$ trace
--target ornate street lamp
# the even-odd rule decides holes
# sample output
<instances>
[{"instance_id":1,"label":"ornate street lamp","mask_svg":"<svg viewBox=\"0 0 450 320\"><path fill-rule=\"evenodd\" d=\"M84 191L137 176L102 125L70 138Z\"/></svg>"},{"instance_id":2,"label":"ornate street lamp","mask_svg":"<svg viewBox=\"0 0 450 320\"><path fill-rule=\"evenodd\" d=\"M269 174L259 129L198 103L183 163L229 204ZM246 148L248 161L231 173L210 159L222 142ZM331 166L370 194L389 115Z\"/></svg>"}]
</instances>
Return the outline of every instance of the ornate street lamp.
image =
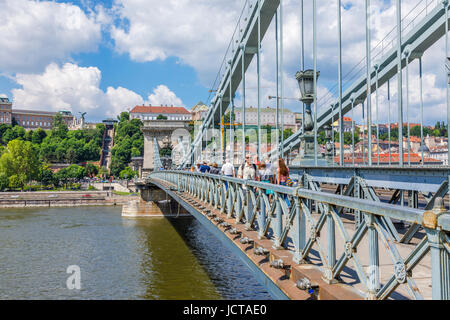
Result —
<instances>
[{"instance_id":1,"label":"ornate street lamp","mask_svg":"<svg viewBox=\"0 0 450 320\"><path fill-rule=\"evenodd\" d=\"M332 154L333 147L332 146L331 139L332 141L332 127L328 125L326 125L324 126L326 145L326 152L327 157L332 156L334 156L334 154Z\"/></svg>"},{"instance_id":2,"label":"ornate street lamp","mask_svg":"<svg viewBox=\"0 0 450 320\"><path fill-rule=\"evenodd\" d=\"M294 164L302 166L325 165L329 164L321 158L316 164L314 143L315 140L313 130L315 126L311 109L311 105L314 101L314 70L308 69L309 70L299 71L296 74L296 79L298 83L301 94L300 101L305 104L305 111L303 117L303 123L304 131L301 137L301 143L299 151L299 161ZM316 79L318 79L320 72L316 72Z\"/></svg>"},{"instance_id":3,"label":"ornate street lamp","mask_svg":"<svg viewBox=\"0 0 450 320\"><path fill-rule=\"evenodd\" d=\"M314 100L314 71L310 69L303 71L297 71L296 76L301 94L301 98L300 99L305 105L304 125L305 131L312 131L314 128L314 124L312 118L311 105ZM316 76L317 80L321 72L317 72Z\"/></svg>"}]
</instances>

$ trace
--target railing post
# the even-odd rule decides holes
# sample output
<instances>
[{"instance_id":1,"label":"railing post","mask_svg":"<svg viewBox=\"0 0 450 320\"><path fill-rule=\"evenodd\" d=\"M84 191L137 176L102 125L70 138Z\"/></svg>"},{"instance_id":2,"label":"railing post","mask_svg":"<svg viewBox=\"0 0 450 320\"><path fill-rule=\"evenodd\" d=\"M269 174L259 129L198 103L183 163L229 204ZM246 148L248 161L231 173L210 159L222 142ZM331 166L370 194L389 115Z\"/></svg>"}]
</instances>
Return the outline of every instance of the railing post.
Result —
<instances>
[{"instance_id":1,"label":"railing post","mask_svg":"<svg viewBox=\"0 0 450 320\"><path fill-rule=\"evenodd\" d=\"M275 239L273 247L275 249L279 249L283 246L280 242L281 237L282 233L282 214L281 203L279 202L284 201L284 200L280 194L277 194L275 201L276 201L276 218L274 232Z\"/></svg>"},{"instance_id":2,"label":"railing post","mask_svg":"<svg viewBox=\"0 0 450 320\"><path fill-rule=\"evenodd\" d=\"M261 190L260 203L260 210L258 214L258 229L259 227L258 234L258 238L261 239L264 237L265 224L266 216L266 208L263 195L261 194L266 191L265 190Z\"/></svg>"},{"instance_id":3,"label":"railing post","mask_svg":"<svg viewBox=\"0 0 450 320\"><path fill-rule=\"evenodd\" d=\"M375 220L374 222L375 217L371 214L366 214L365 216L369 234L369 277L368 282L369 290L367 299L371 300L375 300L377 292L380 287L379 259L378 233L374 226Z\"/></svg>"},{"instance_id":4,"label":"railing post","mask_svg":"<svg viewBox=\"0 0 450 320\"><path fill-rule=\"evenodd\" d=\"M215 187L214 180L212 179L210 179L209 196L209 201L210 205L213 205L214 203L214 193Z\"/></svg>"},{"instance_id":5,"label":"railing post","mask_svg":"<svg viewBox=\"0 0 450 320\"><path fill-rule=\"evenodd\" d=\"M450 300L450 256L447 249L444 246L444 238L445 234L438 225L438 219L440 215L448 214L444 206L443 199L439 196L435 201L434 207L432 210L424 212L423 221L423 225L426 231L428 239L428 243L430 247L431 259L432 287L432 300Z\"/></svg>"},{"instance_id":6,"label":"railing post","mask_svg":"<svg viewBox=\"0 0 450 320\"><path fill-rule=\"evenodd\" d=\"M219 191L221 187L221 180L217 180L215 184L214 193L214 207L217 208L219 207Z\"/></svg>"},{"instance_id":7,"label":"railing post","mask_svg":"<svg viewBox=\"0 0 450 320\"><path fill-rule=\"evenodd\" d=\"M330 284L332 283L336 283L337 281L333 279L333 272L332 272L334 265L336 262L336 258L335 227L335 223L333 219L329 205L325 205L325 210L327 211L326 216L327 214L327 229L328 249L327 264L323 278L326 282Z\"/></svg>"},{"instance_id":8,"label":"railing post","mask_svg":"<svg viewBox=\"0 0 450 320\"><path fill-rule=\"evenodd\" d=\"M225 183L226 182L222 183L221 193L220 210L221 214L224 214L225 210L226 192L227 192L225 187ZM227 183L229 188L230 183L228 182Z\"/></svg>"},{"instance_id":9,"label":"railing post","mask_svg":"<svg viewBox=\"0 0 450 320\"><path fill-rule=\"evenodd\" d=\"M237 184L236 188L236 192L237 196L241 199L241 203L242 209L244 212L245 213L246 208L246 204L248 200L247 198L246 200L246 191L244 188L242 195L243 193L244 197L241 197L240 188L242 188L243 187L239 184ZM237 212L236 216L235 217L235 223L240 225L242 216L240 212Z\"/></svg>"},{"instance_id":10,"label":"railing post","mask_svg":"<svg viewBox=\"0 0 450 320\"><path fill-rule=\"evenodd\" d=\"M229 184L228 189L227 207L227 217L229 220L232 216L233 199L233 189L231 185L232 184Z\"/></svg>"},{"instance_id":11,"label":"railing post","mask_svg":"<svg viewBox=\"0 0 450 320\"><path fill-rule=\"evenodd\" d=\"M294 254L293 261L298 264L302 263L303 258L301 253L305 246L306 242L306 223L302 208L301 199L298 195L298 192L296 192L295 200L296 212L296 231L294 235L294 241L295 239L296 246Z\"/></svg>"},{"instance_id":12,"label":"railing post","mask_svg":"<svg viewBox=\"0 0 450 320\"><path fill-rule=\"evenodd\" d=\"M354 180L354 197L359 199L361 196L361 191L360 182L358 177L355 171ZM362 217L361 212L358 210L354 210L354 217L355 225L355 229L356 231L359 227L361 223Z\"/></svg>"},{"instance_id":13,"label":"railing post","mask_svg":"<svg viewBox=\"0 0 450 320\"><path fill-rule=\"evenodd\" d=\"M251 225L249 223L250 216L252 211L253 211L253 204L249 188L251 187L247 186L246 185L245 194L246 192L247 210L245 211L246 229L246 230L250 230L251 229Z\"/></svg>"},{"instance_id":14,"label":"railing post","mask_svg":"<svg viewBox=\"0 0 450 320\"><path fill-rule=\"evenodd\" d=\"M241 198L239 194L238 186L236 186L236 188L234 192L234 202L236 204L232 207L234 207L234 212L236 218L239 214L241 210L242 203Z\"/></svg>"}]
</instances>

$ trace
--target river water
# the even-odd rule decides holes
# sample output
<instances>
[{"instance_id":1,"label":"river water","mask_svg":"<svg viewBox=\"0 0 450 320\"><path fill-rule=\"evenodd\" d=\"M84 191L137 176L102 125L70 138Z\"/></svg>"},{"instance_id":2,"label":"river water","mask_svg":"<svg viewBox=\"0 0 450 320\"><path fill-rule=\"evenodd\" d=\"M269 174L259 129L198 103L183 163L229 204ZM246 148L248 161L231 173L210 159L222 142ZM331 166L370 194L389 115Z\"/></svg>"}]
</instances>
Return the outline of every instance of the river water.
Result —
<instances>
[{"instance_id":1,"label":"river water","mask_svg":"<svg viewBox=\"0 0 450 320\"><path fill-rule=\"evenodd\" d=\"M242 263L197 221L192 217L176 218L122 219L120 207L79 207L77 208L11 209L0 209L0 299L270 299L269 295ZM74 264L80 268L81 289L68 290L66 282L69 276L66 269Z\"/></svg>"}]
</instances>

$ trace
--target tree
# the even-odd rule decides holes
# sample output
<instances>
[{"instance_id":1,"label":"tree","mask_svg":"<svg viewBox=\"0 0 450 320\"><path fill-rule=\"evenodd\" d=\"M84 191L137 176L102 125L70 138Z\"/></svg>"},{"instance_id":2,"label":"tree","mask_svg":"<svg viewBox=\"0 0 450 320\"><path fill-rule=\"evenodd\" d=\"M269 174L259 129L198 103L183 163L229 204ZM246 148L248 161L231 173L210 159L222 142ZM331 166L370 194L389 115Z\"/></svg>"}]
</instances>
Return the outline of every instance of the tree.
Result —
<instances>
[{"instance_id":1,"label":"tree","mask_svg":"<svg viewBox=\"0 0 450 320\"><path fill-rule=\"evenodd\" d=\"M22 127L20 126L16 126L12 128L14 135L16 139L25 139L26 134L26 130Z\"/></svg>"},{"instance_id":2,"label":"tree","mask_svg":"<svg viewBox=\"0 0 450 320\"><path fill-rule=\"evenodd\" d=\"M130 180L136 175L136 172L131 169L130 167L126 167L125 169L121 171L119 176L120 176L121 179L125 179Z\"/></svg>"},{"instance_id":3,"label":"tree","mask_svg":"<svg viewBox=\"0 0 450 320\"><path fill-rule=\"evenodd\" d=\"M7 130L3 133L2 138L3 143L6 145L7 144L11 141L17 138L14 131L13 132L12 128L7 128Z\"/></svg>"},{"instance_id":4,"label":"tree","mask_svg":"<svg viewBox=\"0 0 450 320\"><path fill-rule=\"evenodd\" d=\"M168 119L167 116L165 116L161 114L157 116L157 120L167 120Z\"/></svg>"},{"instance_id":5,"label":"tree","mask_svg":"<svg viewBox=\"0 0 450 320\"><path fill-rule=\"evenodd\" d=\"M61 114L59 112L54 118L52 127L51 131L53 136L54 135L59 137L62 139L66 138L68 130L67 124L65 122Z\"/></svg>"},{"instance_id":6,"label":"tree","mask_svg":"<svg viewBox=\"0 0 450 320\"><path fill-rule=\"evenodd\" d=\"M48 166L45 165L41 167L39 171L39 176L38 180L44 185L48 185L55 184L55 176L53 172Z\"/></svg>"},{"instance_id":7,"label":"tree","mask_svg":"<svg viewBox=\"0 0 450 320\"><path fill-rule=\"evenodd\" d=\"M131 153L131 157L137 157L141 156L141 154L140 150L135 147L132 147Z\"/></svg>"},{"instance_id":8,"label":"tree","mask_svg":"<svg viewBox=\"0 0 450 320\"><path fill-rule=\"evenodd\" d=\"M288 139L292 134L293 136L293 130L290 128L286 129L285 129L283 133L283 136L284 140Z\"/></svg>"},{"instance_id":9,"label":"tree","mask_svg":"<svg viewBox=\"0 0 450 320\"><path fill-rule=\"evenodd\" d=\"M11 128L11 125L4 124L0 124L0 139L2 144L6 144L7 143L3 141L3 136L7 129Z\"/></svg>"},{"instance_id":10,"label":"tree","mask_svg":"<svg viewBox=\"0 0 450 320\"><path fill-rule=\"evenodd\" d=\"M117 124L115 139L114 137L115 144L111 151L112 155L110 171L113 176L120 176L120 172L126 168L131 161L131 157L142 155L144 150L144 138L141 129L143 123L138 119L127 120L123 119Z\"/></svg>"},{"instance_id":11,"label":"tree","mask_svg":"<svg viewBox=\"0 0 450 320\"><path fill-rule=\"evenodd\" d=\"M106 179L107 175L108 177L109 172L107 168L103 166L103 167L100 168L98 174L101 178Z\"/></svg>"},{"instance_id":12,"label":"tree","mask_svg":"<svg viewBox=\"0 0 450 320\"><path fill-rule=\"evenodd\" d=\"M34 130L28 130L30 131L26 131L24 136L24 140L32 142L32 136L34 132L32 131Z\"/></svg>"},{"instance_id":13,"label":"tree","mask_svg":"<svg viewBox=\"0 0 450 320\"><path fill-rule=\"evenodd\" d=\"M129 113L127 112L121 112L120 116L118 116L118 120L121 122L124 122L129 120Z\"/></svg>"},{"instance_id":14,"label":"tree","mask_svg":"<svg viewBox=\"0 0 450 320\"><path fill-rule=\"evenodd\" d=\"M7 149L0 158L0 171L4 173L10 178L10 182L13 181L14 187L20 186L21 188L28 182L38 177L40 164L37 150L34 145L30 142L16 139L9 142L7 146ZM12 175L16 176L11 180Z\"/></svg>"},{"instance_id":15,"label":"tree","mask_svg":"<svg viewBox=\"0 0 450 320\"><path fill-rule=\"evenodd\" d=\"M66 185L68 181L75 182L75 181L83 178L85 173L85 169L79 165L73 164L68 167L59 170L56 176L59 181L63 182L64 185Z\"/></svg>"},{"instance_id":16,"label":"tree","mask_svg":"<svg viewBox=\"0 0 450 320\"><path fill-rule=\"evenodd\" d=\"M9 180L8 176L4 173L0 173L0 191L4 191L7 187L8 189L9 184Z\"/></svg>"},{"instance_id":17,"label":"tree","mask_svg":"<svg viewBox=\"0 0 450 320\"><path fill-rule=\"evenodd\" d=\"M352 143L352 133L350 132L344 132L343 137L344 135L344 144L347 145L351 145ZM354 141L356 145L360 140L358 131L355 131L354 137ZM340 142L339 132L335 132L335 142L338 143ZM381 135L380 138L381 140Z\"/></svg>"},{"instance_id":18,"label":"tree","mask_svg":"<svg viewBox=\"0 0 450 320\"><path fill-rule=\"evenodd\" d=\"M233 113L233 117L231 117L231 112L229 112L224 115L224 121L225 125L227 122L228 124L233 122L234 120L235 122L236 116L235 118L235 113Z\"/></svg>"},{"instance_id":19,"label":"tree","mask_svg":"<svg viewBox=\"0 0 450 320\"><path fill-rule=\"evenodd\" d=\"M16 174L9 177L9 187L12 189L16 189L20 188L22 191L24 186L26 182L26 179L24 175L22 174Z\"/></svg>"},{"instance_id":20,"label":"tree","mask_svg":"<svg viewBox=\"0 0 450 320\"><path fill-rule=\"evenodd\" d=\"M38 130L33 131L32 137L30 141L36 144L41 144L43 140L47 135L46 131L40 128L36 129Z\"/></svg>"},{"instance_id":21,"label":"tree","mask_svg":"<svg viewBox=\"0 0 450 320\"><path fill-rule=\"evenodd\" d=\"M85 167L85 176L90 177L94 177L99 172L99 168L96 166L90 163L87 163Z\"/></svg>"}]
</instances>

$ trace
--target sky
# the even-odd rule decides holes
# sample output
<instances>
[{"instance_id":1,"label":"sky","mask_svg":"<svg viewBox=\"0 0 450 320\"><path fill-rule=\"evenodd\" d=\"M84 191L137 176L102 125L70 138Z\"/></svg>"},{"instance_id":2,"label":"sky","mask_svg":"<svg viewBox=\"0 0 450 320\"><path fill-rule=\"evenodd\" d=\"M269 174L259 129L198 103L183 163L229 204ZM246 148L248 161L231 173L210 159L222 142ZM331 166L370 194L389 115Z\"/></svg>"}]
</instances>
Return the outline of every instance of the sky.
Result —
<instances>
[{"instance_id":1,"label":"sky","mask_svg":"<svg viewBox=\"0 0 450 320\"><path fill-rule=\"evenodd\" d=\"M245 0L84 0L61 1L0 0L2 46L0 52L0 96L5 96L13 101L13 108L50 111L69 110L76 115L84 111L88 121L100 121L142 104L183 106L190 110L198 101L209 102L210 93L244 4ZM318 0L318 68L321 72L318 85L319 113L336 98L338 46L337 37L336 0ZM424 109L425 125L446 119L446 86L444 42L442 38L423 55ZM282 73L285 98L297 98L300 94L294 75L300 68L300 0L283 0L283 58ZM365 2L361 0L342 0L343 66L344 81L348 79L345 75L365 57ZM269 100L267 96L276 94L275 25L273 21L262 43L261 71L262 107L274 106L275 100ZM372 49L395 28L395 0L370 0ZM420 122L420 106L418 64L416 59L410 66L410 103L409 118L411 122ZM438 1L402 0L403 14L406 23L419 21ZM312 68L312 1L305 1L305 68ZM257 106L256 64L254 60L247 72L247 106ZM379 122L386 122L389 113L386 86L379 89ZM391 83L391 121L396 122L396 82L395 77ZM292 99L287 99L282 102L293 111L301 111L300 103ZM355 121L361 122L361 106L355 109ZM240 107L242 92L240 87L236 97L236 106ZM425 4L429 1L430 7L425 11ZM374 107L373 116L376 120L376 112ZM375 105L375 94L371 98Z\"/></svg>"}]
</instances>

